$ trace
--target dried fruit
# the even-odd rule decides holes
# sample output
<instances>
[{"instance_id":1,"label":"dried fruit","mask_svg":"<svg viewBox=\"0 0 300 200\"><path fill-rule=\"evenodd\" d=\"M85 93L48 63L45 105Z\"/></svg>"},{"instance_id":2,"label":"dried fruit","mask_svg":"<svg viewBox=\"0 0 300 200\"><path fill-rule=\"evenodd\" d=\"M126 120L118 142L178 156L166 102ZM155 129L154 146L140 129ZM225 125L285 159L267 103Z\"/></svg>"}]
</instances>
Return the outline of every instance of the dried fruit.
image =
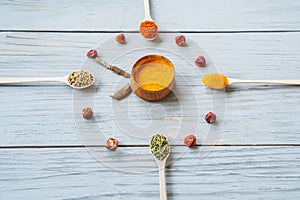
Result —
<instances>
[{"instance_id":1,"label":"dried fruit","mask_svg":"<svg viewBox=\"0 0 300 200\"><path fill-rule=\"evenodd\" d=\"M194 147L196 144L196 137L193 135L189 135L187 136L186 136L184 140L184 144L188 147Z\"/></svg>"},{"instance_id":2,"label":"dried fruit","mask_svg":"<svg viewBox=\"0 0 300 200\"><path fill-rule=\"evenodd\" d=\"M126 42L125 36L122 32L120 35L119 33L116 37L116 41L121 44L125 44Z\"/></svg>"},{"instance_id":3,"label":"dried fruit","mask_svg":"<svg viewBox=\"0 0 300 200\"><path fill-rule=\"evenodd\" d=\"M216 114L215 114L212 112L208 112L205 117L205 120L208 121L206 122L211 124L214 123L216 120Z\"/></svg>"},{"instance_id":4,"label":"dried fruit","mask_svg":"<svg viewBox=\"0 0 300 200\"><path fill-rule=\"evenodd\" d=\"M83 108L82 110L82 114L83 118L88 119L88 120L92 118L93 116L93 112L91 108L87 107L88 108Z\"/></svg>"},{"instance_id":5,"label":"dried fruit","mask_svg":"<svg viewBox=\"0 0 300 200\"><path fill-rule=\"evenodd\" d=\"M118 140L113 138L108 138L107 142L106 143L105 147L110 150L115 150L118 146Z\"/></svg>"},{"instance_id":6,"label":"dried fruit","mask_svg":"<svg viewBox=\"0 0 300 200\"><path fill-rule=\"evenodd\" d=\"M96 58L98 56L97 51L98 50L90 50L89 52L88 50L87 57L92 58Z\"/></svg>"},{"instance_id":7,"label":"dried fruit","mask_svg":"<svg viewBox=\"0 0 300 200\"><path fill-rule=\"evenodd\" d=\"M184 35L180 35L176 37L175 40L177 45L180 46L184 46L186 42L185 37Z\"/></svg>"},{"instance_id":8,"label":"dried fruit","mask_svg":"<svg viewBox=\"0 0 300 200\"><path fill-rule=\"evenodd\" d=\"M197 66L201 67L205 67L206 65L206 61L204 57L205 56L200 56L196 58L195 63Z\"/></svg>"}]
</instances>

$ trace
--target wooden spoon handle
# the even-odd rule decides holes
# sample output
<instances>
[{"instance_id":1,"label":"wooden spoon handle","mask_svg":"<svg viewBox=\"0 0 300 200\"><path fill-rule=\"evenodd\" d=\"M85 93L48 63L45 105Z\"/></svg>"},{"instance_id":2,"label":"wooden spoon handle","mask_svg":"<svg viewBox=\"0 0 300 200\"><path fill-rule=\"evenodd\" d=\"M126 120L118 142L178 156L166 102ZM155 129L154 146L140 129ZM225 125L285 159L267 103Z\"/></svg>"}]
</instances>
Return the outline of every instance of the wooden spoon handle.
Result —
<instances>
[{"instance_id":1,"label":"wooden spoon handle","mask_svg":"<svg viewBox=\"0 0 300 200\"><path fill-rule=\"evenodd\" d=\"M130 78L130 74L123 70L115 66L110 66L109 69L115 73L124 77L129 78Z\"/></svg>"},{"instance_id":2,"label":"wooden spoon handle","mask_svg":"<svg viewBox=\"0 0 300 200\"><path fill-rule=\"evenodd\" d=\"M112 66L107 63L101 59L101 58L97 56L95 59L96 62L101 65L112 71L117 74L127 78L130 78L130 74L123 70L115 66Z\"/></svg>"},{"instance_id":3,"label":"wooden spoon handle","mask_svg":"<svg viewBox=\"0 0 300 200\"><path fill-rule=\"evenodd\" d=\"M0 84L5 84L16 83L20 83L37 82L66 82L66 77L35 77L33 78L0 78Z\"/></svg>"},{"instance_id":4,"label":"wooden spoon handle","mask_svg":"<svg viewBox=\"0 0 300 200\"><path fill-rule=\"evenodd\" d=\"M159 165L158 164L159 169L159 173L160 187L160 200L167 200L166 184L165 173L165 164L161 165L163 164Z\"/></svg>"},{"instance_id":5,"label":"wooden spoon handle","mask_svg":"<svg viewBox=\"0 0 300 200\"><path fill-rule=\"evenodd\" d=\"M129 95L129 94L131 91L131 87L129 83L125 85L110 95L113 98L119 100L121 100L128 95Z\"/></svg>"},{"instance_id":6,"label":"wooden spoon handle","mask_svg":"<svg viewBox=\"0 0 300 200\"><path fill-rule=\"evenodd\" d=\"M151 18L150 11L150 4L149 0L144 0L144 4L145 16L145 20L152 21L154 20Z\"/></svg>"},{"instance_id":7,"label":"wooden spoon handle","mask_svg":"<svg viewBox=\"0 0 300 200\"><path fill-rule=\"evenodd\" d=\"M281 84L296 85L300 85L300 80L248 80L232 79L228 78L230 84L245 83L263 84Z\"/></svg>"}]
</instances>

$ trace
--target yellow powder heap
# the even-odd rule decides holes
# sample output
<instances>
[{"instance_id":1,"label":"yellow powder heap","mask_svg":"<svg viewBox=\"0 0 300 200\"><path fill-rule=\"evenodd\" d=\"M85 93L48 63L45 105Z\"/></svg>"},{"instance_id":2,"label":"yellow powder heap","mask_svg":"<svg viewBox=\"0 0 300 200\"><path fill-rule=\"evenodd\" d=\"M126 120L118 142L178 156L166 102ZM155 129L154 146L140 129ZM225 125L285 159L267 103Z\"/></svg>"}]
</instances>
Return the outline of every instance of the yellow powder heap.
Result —
<instances>
[{"instance_id":1,"label":"yellow powder heap","mask_svg":"<svg viewBox=\"0 0 300 200\"><path fill-rule=\"evenodd\" d=\"M215 73L213 74L209 74L205 75L202 79L203 84L212 89L222 89L227 86L228 86L228 81L227 77L222 74L219 74Z\"/></svg>"},{"instance_id":2,"label":"yellow powder heap","mask_svg":"<svg viewBox=\"0 0 300 200\"><path fill-rule=\"evenodd\" d=\"M160 90L168 86L168 85L172 79L173 70L170 68L160 64L154 64L152 63L151 65L143 66L141 67L139 75L137 78L137 82L138 82L141 88L151 91L155 91Z\"/></svg>"},{"instance_id":3,"label":"yellow powder heap","mask_svg":"<svg viewBox=\"0 0 300 200\"><path fill-rule=\"evenodd\" d=\"M163 89L169 85L173 79L174 75L174 70L171 63L159 56L157 56L157 59L152 59L156 57L150 57L148 58L150 59L143 62L138 69L138 73L135 74L135 79L139 86L144 89L150 91L158 91Z\"/></svg>"}]
</instances>

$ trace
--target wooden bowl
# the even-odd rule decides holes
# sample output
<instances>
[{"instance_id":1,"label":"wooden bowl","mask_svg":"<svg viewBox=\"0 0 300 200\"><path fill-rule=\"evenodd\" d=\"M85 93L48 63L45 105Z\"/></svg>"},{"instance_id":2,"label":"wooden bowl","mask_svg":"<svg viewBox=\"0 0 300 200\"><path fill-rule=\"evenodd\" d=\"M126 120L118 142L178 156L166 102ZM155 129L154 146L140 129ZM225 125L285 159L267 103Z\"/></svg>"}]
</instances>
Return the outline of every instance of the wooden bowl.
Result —
<instances>
[{"instance_id":1,"label":"wooden bowl","mask_svg":"<svg viewBox=\"0 0 300 200\"><path fill-rule=\"evenodd\" d=\"M160 100L167 96L172 90L174 85L174 80L175 72L173 63L165 57L158 55L151 54L153 55L147 55L143 57L136 61L132 68L131 75L131 87L135 94L141 98L148 101L155 101Z\"/></svg>"}]
</instances>

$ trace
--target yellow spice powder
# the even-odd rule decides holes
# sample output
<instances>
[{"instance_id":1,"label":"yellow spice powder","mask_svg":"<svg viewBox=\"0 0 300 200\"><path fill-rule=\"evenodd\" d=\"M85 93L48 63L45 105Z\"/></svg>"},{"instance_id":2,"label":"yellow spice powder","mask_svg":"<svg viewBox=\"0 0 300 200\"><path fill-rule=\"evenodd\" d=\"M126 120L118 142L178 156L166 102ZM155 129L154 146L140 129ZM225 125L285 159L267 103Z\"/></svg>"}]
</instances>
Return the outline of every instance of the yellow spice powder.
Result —
<instances>
[{"instance_id":1,"label":"yellow spice powder","mask_svg":"<svg viewBox=\"0 0 300 200\"><path fill-rule=\"evenodd\" d=\"M167 65L164 61L160 60L152 60L152 61L144 63L143 65L139 67L139 72L135 78L137 83L141 86L140 87L146 90L151 91L157 91L163 89L168 86L171 82L174 76L174 70L171 66Z\"/></svg>"},{"instance_id":2,"label":"yellow spice powder","mask_svg":"<svg viewBox=\"0 0 300 200\"><path fill-rule=\"evenodd\" d=\"M202 79L203 84L210 88L215 89L221 89L227 86L228 86L228 81L227 77L222 74L218 74L217 73L213 74L209 74L205 75Z\"/></svg>"}]
</instances>

